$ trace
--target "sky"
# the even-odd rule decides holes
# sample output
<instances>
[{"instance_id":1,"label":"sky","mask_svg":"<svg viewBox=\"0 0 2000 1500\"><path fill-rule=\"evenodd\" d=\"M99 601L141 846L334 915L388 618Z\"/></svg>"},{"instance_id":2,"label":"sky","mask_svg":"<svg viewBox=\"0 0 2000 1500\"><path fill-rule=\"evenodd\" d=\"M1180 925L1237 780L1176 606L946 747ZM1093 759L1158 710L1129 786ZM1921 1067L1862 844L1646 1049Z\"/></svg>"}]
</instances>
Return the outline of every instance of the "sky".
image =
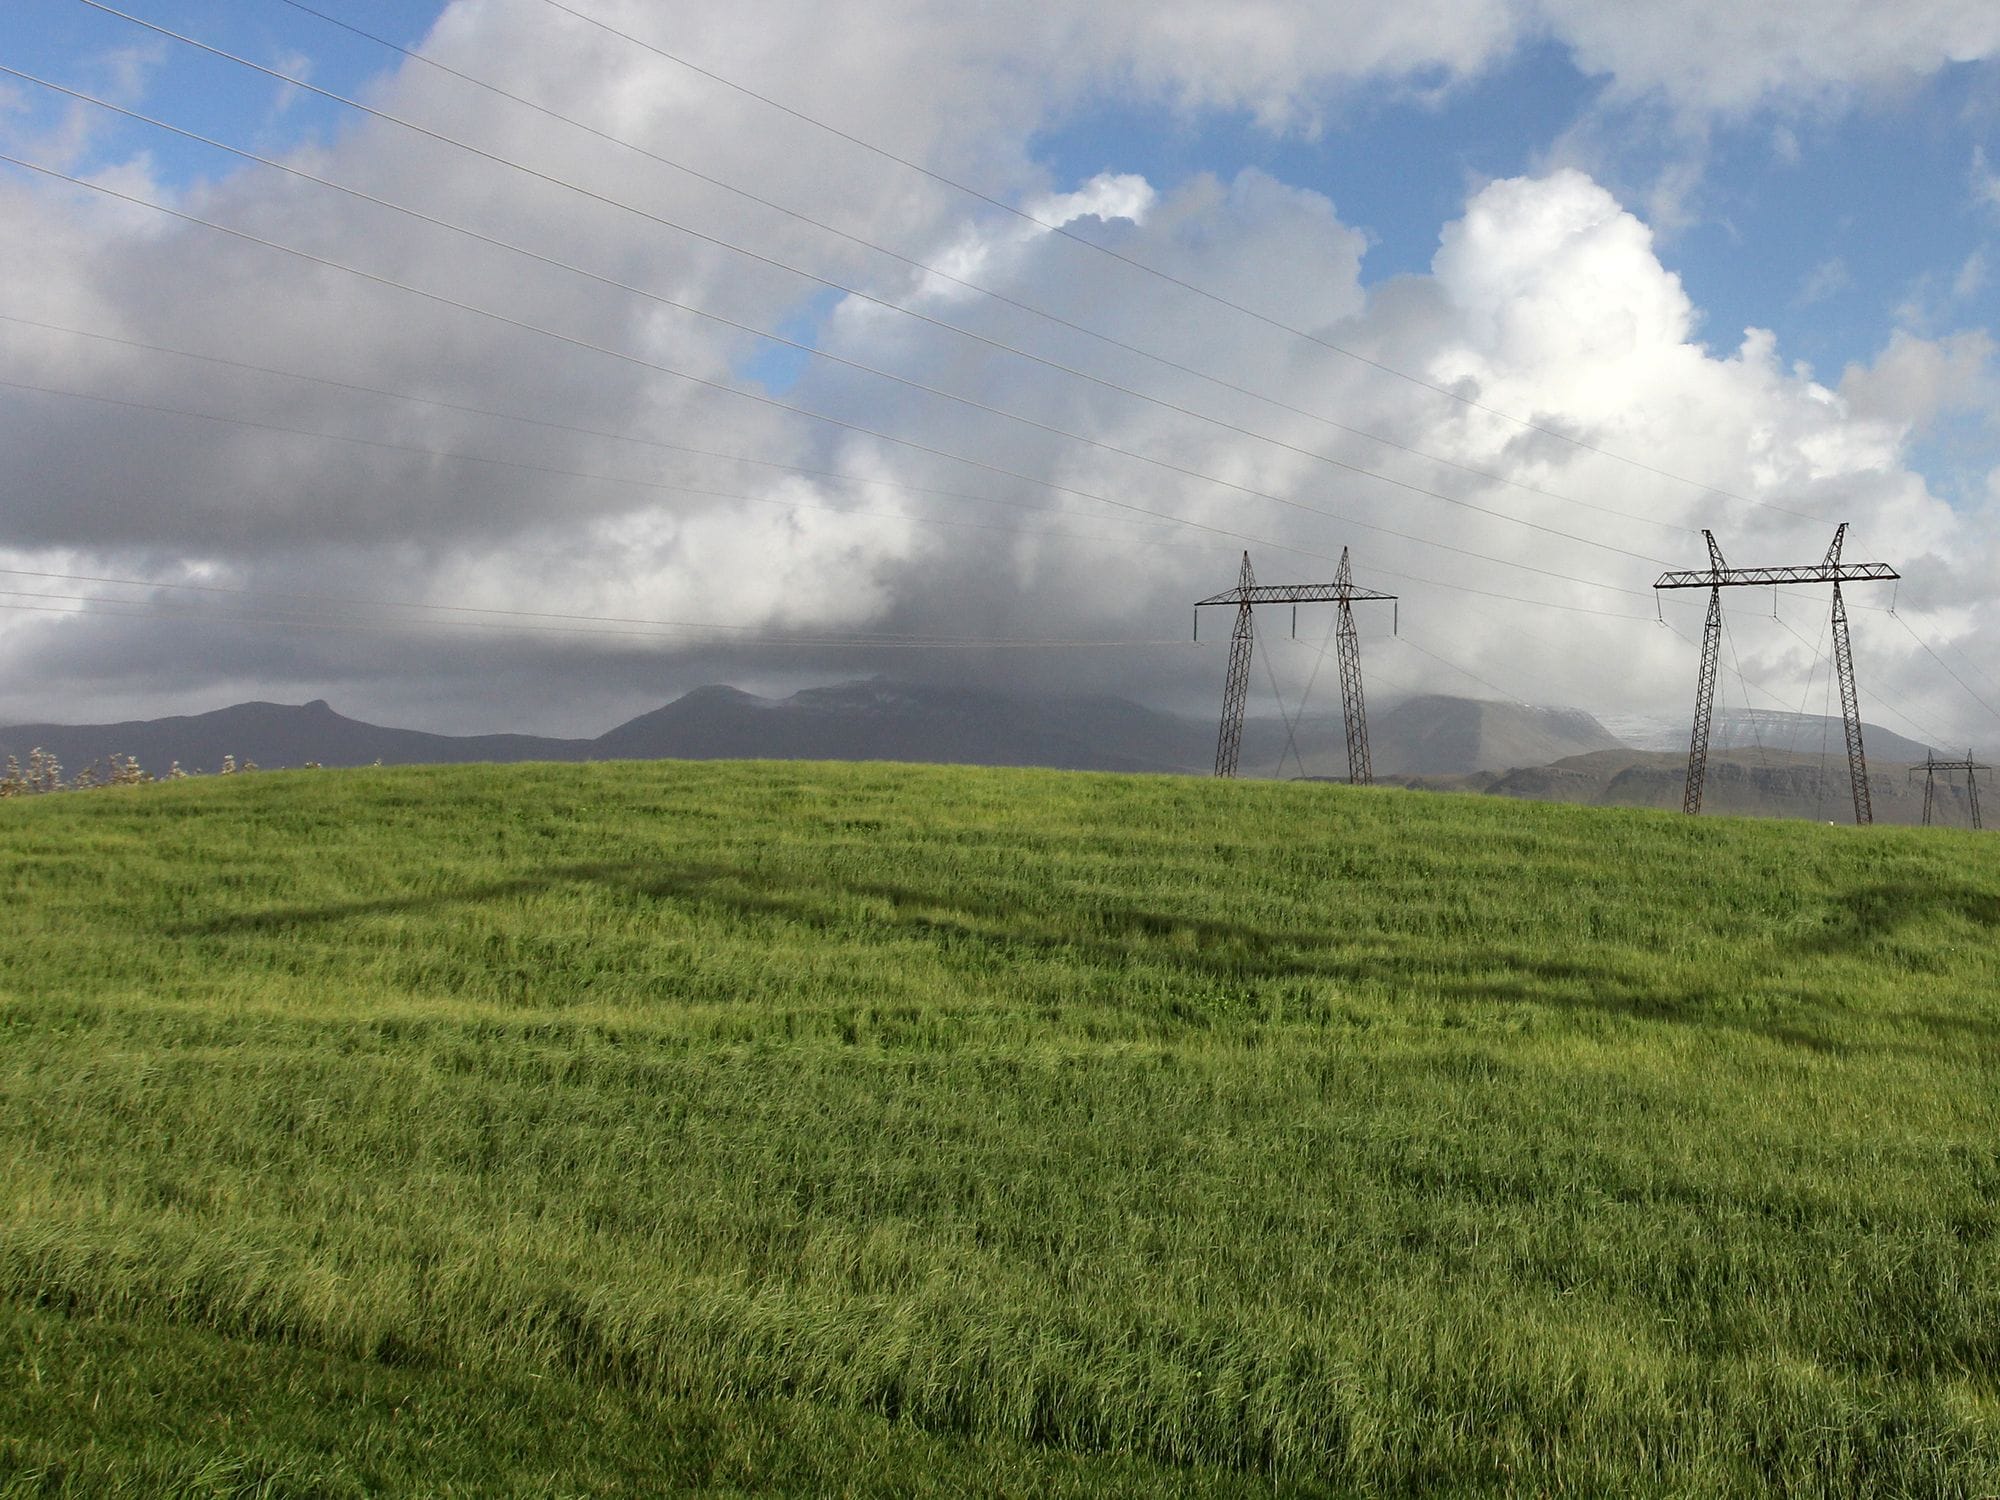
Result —
<instances>
[{"instance_id":1,"label":"sky","mask_svg":"<svg viewBox=\"0 0 2000 1500\"><path fill-rule=\"evenodd\" d=\"M1371 695L1435 692L1582 708L1616 725L1688 715L1705 597L1652 589L1661 571L1702 565L1708 528L1734 565L1816 562L1844 521L1846 559L1891 563L1903 580L1847 590L1864 717L1941 749L2000 746L2000 10L1988 0L1662 0L1616 8L1581 0L1168 0L968 5L917 0L650 5L640 0L119 0L11 0L0 24L0 674L0 721L100 721L325 697L350 715L434 730L591 734L711 681L768 693L872 675L1048 695L1105 691L1192 714L1215 711L1228 647L1220 614L1191 639L1192 602L1232 586L1246 549L1262 582L1325 582L1349 548L1356 580L1400 599L1359 613ZM1834 713L1826 588L1729 593L1722 706ZM1328 608L1262 615L1252 712L1332 709Z\"/></svg>"}]
</instances>

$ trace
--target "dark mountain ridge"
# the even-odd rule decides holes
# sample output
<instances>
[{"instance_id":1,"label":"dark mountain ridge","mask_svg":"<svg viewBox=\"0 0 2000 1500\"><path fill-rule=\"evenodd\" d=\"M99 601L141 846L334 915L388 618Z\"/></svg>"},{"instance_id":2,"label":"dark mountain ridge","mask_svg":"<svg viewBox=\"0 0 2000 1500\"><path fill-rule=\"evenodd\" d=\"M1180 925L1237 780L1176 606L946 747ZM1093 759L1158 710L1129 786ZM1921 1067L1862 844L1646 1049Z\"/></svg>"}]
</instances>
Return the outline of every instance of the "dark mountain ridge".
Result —
<instances>
[{"instance_id":1,"label":"dark mountain ridge","mask_svg":"<svg viewBox=\"0 0 2000 1500\"><path fill-rule=\"evenodd\" d=\"M1452 775L1386 777L1386 782L1420 790L1473 792L1535 800L1676 810L1682 806L1687 762L1685 753L1618 749L1565 758L1550 764ZM1753 748L1710 751L1704 787L1703 812L1718 815L1784 817L1848 824L1854 821L1852 790L1844 748L1825 756ZM1868 758L1868 782L1873 822L1888 824L1918 824L1922 818L1923 782L1906 760L1879 753ZM1962 775L1937 779L1934 822L1947 826L1969 826L1970 806ZM1875 732L1864 725L1865 739Z\"/></svg>"},{"instance_id":2,"label":"dark mountain ridge","mask_svg":"<svg viewBox=\"0 0 2000 1500\"><path fill-rule=\"evenodd\" d=\"M35 747L55 754L72 772L114 754L133 756L146 770L162 775L175 761L188 771L217 771L226 755L273 768L318 764L334 766L385 764L584 759L589 742L513 734L453 736L374 725L342 716L323 699L300 705L248 702L200 714L102 725L32 724L0 727L0 754L24 760Z\"/></svg>"},{"instance_id":3,"label":"dark mountain ridge","mask_svg":"<svg viewBox=\"0 0 2000 1500\"><path fill-rule=\"evenodd\" d=\"M215 771L227 755L265 767L612 759L731 758L890 760L1130 771L1205 770L1213 753L1213 728L1112 697L1037 700L969 689L913 686L871 681L804 690L784 699L767 699L724 686L702 687L592 739L506 734L454 736L376 725L345 717L321 699L300 706L249 702L202 714L98 725L28 724L0 727L0 754L24 760L37 747L52 753L72 772L114 754L134 756L145 769L161 775L175 762L190 771Z\"/></svg>"},{"instance_id":4,"label":"dark mountain ridge","mask_svg":"<svg viewBox=\"0 0 2000 1500\"><path fill-rule=\"evenodd\" d=\"M455 736L376 725L342 716L322 699L300 705L245 703L203 714L101 725L32 724L0 728L0 754L24 760L38 746L56 755L71 774L114 753L133 756L156 776L176 762L191 772L219 770L225 755L267 766L726 758L880 760L1205 775L1214 766L1214 720L1160 712L1116 697L1033 698L963 687L906 684L874 679L806 689L779 700L720 686L701 687L591 739L501 734ZM1393 703L1371 715L1372 762L1379 779L1407 786L1611 805L1679 807L1685 754L1632 749L1580 711L1430 695ZM1711 759L1707 810L1843 820L1852 816L1843 758L1717 748ZM1245 723L1241 773L1346 780L1345 738L1339 714L1316 713L1289 723L1266 717ZM1875 726L1866 726L1878 820L1916 821L1922 792L1903 769L1922 749ZM1940 802L1941 821L1963 821L1962 788Z\"/></svg>"}]
</instances>

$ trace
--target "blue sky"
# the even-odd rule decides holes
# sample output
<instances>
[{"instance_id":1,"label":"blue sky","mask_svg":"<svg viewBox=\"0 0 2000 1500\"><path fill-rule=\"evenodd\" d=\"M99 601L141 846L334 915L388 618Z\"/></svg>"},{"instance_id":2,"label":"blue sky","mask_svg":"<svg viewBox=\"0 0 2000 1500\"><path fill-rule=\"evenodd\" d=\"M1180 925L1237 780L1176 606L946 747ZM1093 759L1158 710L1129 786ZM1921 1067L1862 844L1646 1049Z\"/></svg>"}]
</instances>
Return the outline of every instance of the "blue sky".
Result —
<instances>
[{"instance_id":1,"label":"blue sky","mask_svg":"<svg viewBox=\"0 0 2000 1500\"><path fill-rule=\"evenodd\" d=\"M1493 70L1463 81L1421 77L1368 84L1332 101L1316 133L1272 133L1238 110L1200 114L1115 100L1067 111L1035 136L1030 149L1064 187L1103 171L1140 173L1164 188L1202 171L1228 177L1248 166L1324 194L1373 240L1364 271L1370 280L1428 268L1441 225L1459 212L1471 184L1536 171L1561 157L1565 135L1580 118L1597 115L1596 134L1616 143L1590 162L1640 207L1650 186L1683 162L1700 162L1679 222L1660 226L1663 254L1705 314L1704 340L1727 350L1748 325L1776 330L1785 351L1833 379L1847 362L1873 357L1890 329L1916 312L1930 333L1991 321L2000 298L2000 205L1978 203L1972 190L1976 149L2000 162L1993 63L1946 65L1927 81L1835 110L1769 108L1708 123L1703 140L1690 142L1651 106L1606 104L1612 81L1579 71L1568 48L1547 37L1526 41ZM275 154L352 125L350 110L163 39L74 0L16 0L0 30L1 62L140 107L166 110L176 124ZM401 61L381 47L285 4L182 0L170 5L135 3L133 13L341 93L354 93ZM164 180L179 184L237 169L233 159L136 123L107 124L93 152L100 163L147 151ZM329 0L325 12L406 47L420 44L439 8L390 0ZM62 105L37 89L18 84L29 118L51 119ZM1991 279L1953 296L1969 261L1983 253L1993 264Z\"/></svg>"},{"instance_id":2,"label":"blue sky","mask_svg":"<svg viewBox=\"0 0 2000 1500\"><path fill-rule=\"evenodd\" d=\"M1622 10L1566 0L1353 0L1337 13L1306 0L1233 10L1198 0L1049 4L1016 14L935 0L578 5L796 106L1022 204L1047 191L1117 195L1100 174L1142 176L1152 195L1126 240L1136 254L1289 321L1393 354L1423 385L1334 364L1213 310L1159 320L1160 287L1032 236L980 205L528 0L465 0L435 38L436 5L315 0L327 12L919 259L977 266L977 280L1254 391L1284 380L1291 416L1264 411L961 297L925 305L994 339L977 352L644 224L356 121L352 111L148 33L78 0L14 0L0 16L0 60L275 157L315 147L319 169L498 238L964 396L957 407L685 318L257 171L204 148L0 80L7 150L167 196L192 190L222 219L566 332L569 346L524 358L523 338L271 256L225 254L200 230L93 217L84 198L8 171L16 277L0 307L189 351L249 350L267 367L444 396L450 408L360 410L353 395L137 358L112 372L69 335L0 329L1 376L203 408L265 431L161 443L172 421L97 411L70 431L35 393L0 396L0 423L49 446L50 496L29 498L18 555L149 574L176 567L276 586L345 573L419 597L527 598L569 611L655 609L784 629L1023 632L1079 607L1078 577L1126 576L1129 605L1064 627L1138 634L1218 566L983 538L915 494L992 493L981 527L1123 502L1089 524L1115 534L1138 503L1226 561L1246 535L1313 560L1339 551L1328 517L1375 529L1377 565L1448 591L1405 607L1457 678L1632 713L1651 706L1629 663L1680 649L1613 645L1569 675L1505 660L1465 546L1494 560L1509 599L1557 578L1572 608L1652 611L1632 582L1655 546L1527 496L1588 497L1690 537L1719 514L1749 548L1820 547L1766 512L1848 515L1870 543L1931 567L1909 590L1955 661L1989 649L2000 494L2000 15L1980 0L1846 0L1837 27L1805 7L1697 0ZM902 303L909 272L576 139L276 0L124 0L136 13L267 66L442 120L465 139ZM196 692L199 681L456 704L457 723L480 719L479 671L453 689L354 646L230 651L161 692ZM741 470L674 474L712 499L610 498L597 476L642 459L630 440L688 433L811 472L723 505ZM507 455L550 477L499 495L487 471L342 459L293 482L271 445L325 431L364 437ZM1049 355L1254 429L1234 448L1002 357L1041 338ZM550 668L525 644L506 670L631 704L652 664ZM846 419L839 431L649 371L677 362ZM1295 416L1335 411L1406 446L1341 448L1346 480L1298 462L1332 438ZM1199 203L1190 184L1250 172L1330 202L1324 214L1264 192ZM857 504L823 474L856 468L905 495L842 525L808 519ZM1097 674L1162 700L1207 693L1205 666ZM1781 639L1749 650L1789 698L1816 666ZM153 497L146 513L92 509L119 485L115 454L129 454ZM1944 682L1912 702L1958 737L1981 714ZM71 667L123 703L113 627ZM1504 429L1527 414L1591 438L1565 455ZM1438 489L1498 520L1474 532L1426 507ZM1488 419L1437 404L1438 382L1478 388ZM1245 485L1203 488L1225 472L1308 507L1285 516ZM468 408L556 418L541 429L447 414ZM700 680L745 673L712 653L687 658ZM1435 260L1455 235L1492 263ZM41 647L24 627L0 636L31 665ZM1674 277L1695 310L1691 329L1676 324ZM1424 473L1410 446L1457 466ZM104 474L61 458L103 452ZM1746 327L1776 336L1739 355Z\"/></svg>"},{"instance_id":3,"label":"blue sky","mask_svg":"<svg viewBox=\"0 0 2000 1500\"><path fill-rule=\"evenodd\" d=\"M1713 347L1732 348L1748 325L1773 329L1788 352L1835 379L1846 362L1873 358L1900 315L1924 304L1940 328L1991 320L2000 303L2000 255L1994 280L1963 300L1948 295L1970 256L1997 245L2000 214L1973 201L1973 149L1993 139L1993 68L1989 65L1948 67L1925 87L1866 102L1828 118L1769 111L1715 123L1703 142L1686 141L1651 107L1609 105L1603 132L1619 143L1597 166L1642 209L1647 188L1681 162L1698 157L1702 170L1684 209L1688 222L1660 226L1662 253L1706 315L1702 335ZM1429 96L1401 84L1378 86L1342 104L1316 138L1275 137L1241 116L1189 120L1168 109L1105 108L1065 121L1036 141L1059 178L1077 179L1099 170L1137 171L1165 184L1199 171L1228 175L1247 165L1328 194L1348 221L1366 227L1375 242L1365 265L1371 279L1428 269L1442 224L1457 214L1472 183L1535 172L1552 160L1571 124L1602 104L1609 82L1580 73L1565 48L1544 39L1490 74Z\"/></svg>"},{"instance_id":4,"label":"blue sky","mask_svg":"<svg viewBox=\"0 0 2000 1500\"><path fill-rule=\"evenodd\" d=\"M110 14L66 0L15 0L0 27L0 62L153 113L168 113L176 124L256 149L284 149L342 127L349 111L166 39ZM137 4L119 9L335 91L351 92L398 60L382 47L281 3L250 5L219 0L195 0L171 5ZM110 126L99 147L100 159L138 150L153 153L165 180L179 182L231 169L227 158L141 125ZM404 46L419 42L435 18L436 7L402 4L392 0L342 0L326 12ZM42 91L19 84L25 106L46 121L62 106Z\"/></svg>"}]
</instances>

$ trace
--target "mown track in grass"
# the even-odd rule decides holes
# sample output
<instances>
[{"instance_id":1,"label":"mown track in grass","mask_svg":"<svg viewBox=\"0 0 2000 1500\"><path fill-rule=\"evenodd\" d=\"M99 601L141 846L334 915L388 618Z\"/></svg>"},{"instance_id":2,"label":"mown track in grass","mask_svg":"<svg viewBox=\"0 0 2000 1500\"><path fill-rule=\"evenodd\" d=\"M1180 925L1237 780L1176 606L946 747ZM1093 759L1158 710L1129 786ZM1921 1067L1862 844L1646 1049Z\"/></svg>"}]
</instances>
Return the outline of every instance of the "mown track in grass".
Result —
<instances>
[{"instance_id":1,"label":"mown track in grass","mask_svg":"<svg viewBox=\"0 0 2000 1500\"><path fill-rule=\"evenodd\" d=\"M0 1159L7 1167L0 1296L66 1330L158 1329L163 1362L203 1338L445 1376L462 1364L504 1383L552 1376L583 1401L680 1402L762 1423L785 1411L853 1425L859 1473L874 1442L921 1442L963 1464L1076 1462L1083 1487L1285 1483L1383 1494L1445 1488L1648 1492L1951 1493L2000 1487L2000 1077L2000 845L1973 835L1712 820L1309 786L877 766L671 764L300 773L97 792L0 806L0 871L11 915L0 944Z\"/></svg>"}]
</instances>

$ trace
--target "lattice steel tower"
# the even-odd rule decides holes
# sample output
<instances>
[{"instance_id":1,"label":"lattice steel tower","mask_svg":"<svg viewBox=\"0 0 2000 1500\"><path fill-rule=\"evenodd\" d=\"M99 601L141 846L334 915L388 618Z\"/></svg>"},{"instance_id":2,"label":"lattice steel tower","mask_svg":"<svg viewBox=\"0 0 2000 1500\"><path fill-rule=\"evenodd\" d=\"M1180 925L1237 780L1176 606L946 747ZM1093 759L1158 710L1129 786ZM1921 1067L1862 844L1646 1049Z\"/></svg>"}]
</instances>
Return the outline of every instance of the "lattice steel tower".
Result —
<instances>
[{"instance_id":1,"label":"lattice steel tower","mask_svg":"<svg viewBox=\"0 0 2000 1500\"><path fill-rule=\"evenodd\" d=\"M1933 816L1935 777L1940 772L1964 771L1966 775L1971 828L1981 830L1982 824L1976 784L1977 771L1993 769L1988 765L1977 762L1969 749L1965 759L1958 761L1939 761L1927 746L1927 759L1923 766L1913 766L1910 770L1911 777L1921 770L1925 775L1925 784L1922 823L1926 827L1932 826Z\"/></svg>"},{"instance_id":2,"label":"lattice steel tower","mask_svg":"<svg viewBox=\"0 0 2000 1500\"><path fill-rule=\"evenodd\" d=\"M1296 629L1296 604L1307 602L1337 602L1339 606L1338 651L1350 784L1372 784L1358 638L1351 607L1354 601L1393 601L1397 596L1353 586L1348 551L1344 547L1334 584L1257 586L1247 551L1243 556L1237 587L1197 602L1195 608L1236 605L1214 773L1219 777L1234 777L1237 769L1254 643L1253 604L1291 602Z\"/></svg>"},{"instance_id":3,"label":"lattice steel tower","mask_svg":"<svg viewBox=\"0 0 2000 1500\"><path fill-rule=\"evenodd\" d=\"M1710 589L1683 807L1685 814L1698 814L1701 805L1722 626L1721 588L1831 582L1833 586L1831 624L1857 825L1873 822L1847 618L1841 585L1845 581L1893 581L1901 576L1886 564L1842 564L1840 556L1848 524L1842 522L1823 561L1817 565L1739 569L1727 567L1712 532L1703 530L1710 557L1709 570L1665 573L1656 581L1655 590L1705 587Z\"/></svg>"}]
</instances>

